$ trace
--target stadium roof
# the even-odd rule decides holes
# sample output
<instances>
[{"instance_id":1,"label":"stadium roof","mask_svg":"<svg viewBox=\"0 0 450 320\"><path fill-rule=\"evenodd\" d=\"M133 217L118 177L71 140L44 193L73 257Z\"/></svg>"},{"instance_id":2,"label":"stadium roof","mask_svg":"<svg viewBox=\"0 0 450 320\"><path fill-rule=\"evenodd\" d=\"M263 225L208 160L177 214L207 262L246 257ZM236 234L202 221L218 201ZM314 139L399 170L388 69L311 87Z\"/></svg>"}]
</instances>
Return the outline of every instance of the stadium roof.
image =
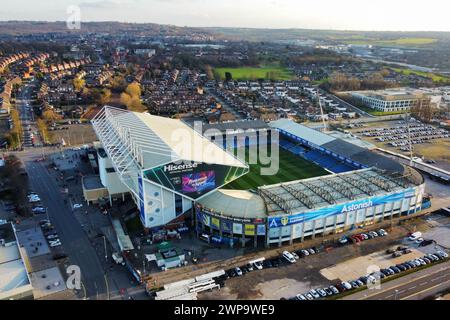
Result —
<instances>
[{"instance_id":1,"label":"stadium roof","mask_svg":"<svg viewBox=\"0 0 450 320\"><path fill-rule=\"evenodd\" d=\"M404 167L396 161L377 153L335 137L329 135L294 122L294 121L286 119L281 119L270 123L272 127L283 130L291 134L311 142L330 151L359 163L367 167L376 167L380 169L395 172L404 172Z\"/></svg>"},{"instance_id":2,"label":"stadium roof","mask_svg":"<svg viewBox=\"0 0 450 320\"><path fill-rule=\"evenodd\" d=\"M245 130L251 130L270 129L269 125L265 122L260 120L246 120L242 121L235 121L222 123L212 124L202 124L202 133L204 134L206 130L214 129L218 130L224 133L228 130L232 131Z\"/></svg>"},{"instance_id":3,"label":"stadium roof","mask_svg":"<svg viewBox=\"0 0 450 320\"><path fill-rule=\"evenodd\" d=\"M331 141L337 139L321 132L297 123L291 120L287 119L280 119L275 121L274 121L269 124L270 126L275 128L280 129L296 136L300 137L317 145L320 146Z\"/></svg>"},{"instance_id":4,"label":"stadium roof","mask_svg":"<svg viewBox=\"0 0 450 320\"><path fill-rule=\"evenodd\" d=\"M248 219L266 217L265 213L266 211L263 199L257 194L243 190L231 190L219 189L199 200L198 203L207 208L218 208L215 210L221 210L216 213L232 217Z\"/></svg>"},{"instance_id":5,"label":"stadium roof","mask_svg":"<svg viewBox=\"0 0 450 320\"><path fill-rule=\"evenodd\" d=\"M288 213L297 213L337 204L379 195L400 191L407 188L416 186L418 184L413 182L414 179L397 173L392 174L373 168L338 174L334 174L320 177L284 183L275 185L260 187L258 191L264 199L267 206L267 211L269 215L274 215Z\"/></svg>"},{"instance_id":6,"label":"stadium roof","mask_svg":"<svg viewBox=\"0 0 450 320\"><path fill-rule=\"evenodd\" d=\"M156 116L145 113L137 113L106 106L92 121L94 128L106 151L115 164L131 162L142 169L149 169L172 162L181 160L195 162L216 164L239 167L246 167L245 164L195 131L186 124L179 120Z\"/></svg>"}]
</instances>

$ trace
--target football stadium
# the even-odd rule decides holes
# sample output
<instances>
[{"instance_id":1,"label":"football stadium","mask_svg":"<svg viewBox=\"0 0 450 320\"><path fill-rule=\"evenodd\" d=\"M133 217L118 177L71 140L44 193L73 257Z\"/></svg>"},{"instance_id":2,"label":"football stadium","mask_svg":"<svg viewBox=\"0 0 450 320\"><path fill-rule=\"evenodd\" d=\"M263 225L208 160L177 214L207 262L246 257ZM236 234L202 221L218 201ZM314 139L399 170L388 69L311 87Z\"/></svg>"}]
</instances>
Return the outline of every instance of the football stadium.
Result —
<instances>
[{"instance_id":1,"label":"football stadium","mask_svg":"<svg viewBox=\"0 0 450 320\"><path fill-rule=\"evenodd\" d=\"M189 124L182 121L155 116L145 113L136 113L107 106L91 121L101 144L98 148L100 178L111 199L129 192L139 210L142 223L147 229L174 228L188 217L199 238L215 243L233 246L266 247L291 243L322 235L337 233L400 216L414 214L429 206L428 200L424 198L424 179L419 172L369 150L286 119L267 123L257 120L203 125Z\"/></svg>"}]
</instances>

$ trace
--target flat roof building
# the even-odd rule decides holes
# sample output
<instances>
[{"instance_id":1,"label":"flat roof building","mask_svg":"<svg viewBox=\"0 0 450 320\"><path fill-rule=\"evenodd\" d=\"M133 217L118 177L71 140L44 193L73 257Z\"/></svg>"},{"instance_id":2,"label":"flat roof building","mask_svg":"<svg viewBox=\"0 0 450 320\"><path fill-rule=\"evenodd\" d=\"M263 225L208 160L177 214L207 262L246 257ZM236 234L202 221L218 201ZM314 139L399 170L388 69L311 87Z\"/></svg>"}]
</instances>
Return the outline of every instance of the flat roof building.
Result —
<instances>
[{"instance_id":1,"label":"flat roof building","mask_svg":"<svg viewBox=\"0 0 450 320\"><path fill-rule=\"evenodd\" d=\"M407 111L418 104L430 104L431 98L421 90L405 88L400 89L395 89L371 91L357 91L351 92L351 96L362 102L366 106L372 109L383 112L396 112Z\"/></svg>"}]
</instances>

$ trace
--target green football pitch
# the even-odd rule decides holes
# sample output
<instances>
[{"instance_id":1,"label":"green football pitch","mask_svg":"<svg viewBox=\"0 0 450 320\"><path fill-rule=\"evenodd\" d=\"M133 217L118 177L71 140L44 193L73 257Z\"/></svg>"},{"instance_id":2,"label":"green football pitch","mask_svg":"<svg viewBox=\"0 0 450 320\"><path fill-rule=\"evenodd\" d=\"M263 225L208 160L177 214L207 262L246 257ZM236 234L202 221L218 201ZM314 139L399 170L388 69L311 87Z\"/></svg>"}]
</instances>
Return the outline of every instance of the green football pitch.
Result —
<instances>
[{"instance_id":1,"label":"green football pitch","mask_svg":"<svg viewBox=\"0 0 450 320\"><path fill-rule=\"evenodd\" d=\"M258 158L258 164L250 164L249 167L250 171L245 175L230 183L224 186L224 189L229 189L246 190L255 189L260 186L268 185L320 176L330 174L326 170L315 164L280 148L279 151L279 169L275 175L261 175L261 165ZM255 147L250 151L247 147L246 152L246 162L248 162L250 152L257 152ZM262 166L267 168L271 166L265 166Z\"/></svg>"}]
</instances>

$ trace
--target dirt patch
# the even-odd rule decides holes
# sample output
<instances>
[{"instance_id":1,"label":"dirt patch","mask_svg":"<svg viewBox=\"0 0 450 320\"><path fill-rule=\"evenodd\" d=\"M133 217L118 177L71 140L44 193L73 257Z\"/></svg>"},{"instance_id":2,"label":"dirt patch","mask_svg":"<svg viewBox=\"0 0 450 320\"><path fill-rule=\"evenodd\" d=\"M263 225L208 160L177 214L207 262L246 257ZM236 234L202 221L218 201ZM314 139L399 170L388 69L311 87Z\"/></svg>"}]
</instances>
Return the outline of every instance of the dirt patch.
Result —
<instances>
[{"instance_id":1,"label":"dirt patch","mask_svg":"<svg viewBox=\"0 0 450 320\"><path fill-rule=\"evenodd\" d=\"M93 129L92 125L88 124L79 124L75 125L68 125L62 126L70 128L67 130L60 130L50 131L50 138L52 143L61 143L62 139L64 139L65 143L72 146L86 144L91 143L94 141L98 140L98 139Z\"/></svg>"},{"instance_id":2,"label":"dirt patch","mask_svg":"<svg viewBox=\"0 0 450 320\"><path fill-rule=\"evenodd\" d=\"M415 249L411 249L412 253L395 258L392 258L390 254L386 254L385 251L380 251L367 255L355 258L336 265L331 267L320 270L320 273L325 277L331 281L339 278L342 281L348 281L356 279L364 275L374 271L378 268L382 269L413 259L419 258L423 256L423 253Z\"/></svg>"}]
</instances>

